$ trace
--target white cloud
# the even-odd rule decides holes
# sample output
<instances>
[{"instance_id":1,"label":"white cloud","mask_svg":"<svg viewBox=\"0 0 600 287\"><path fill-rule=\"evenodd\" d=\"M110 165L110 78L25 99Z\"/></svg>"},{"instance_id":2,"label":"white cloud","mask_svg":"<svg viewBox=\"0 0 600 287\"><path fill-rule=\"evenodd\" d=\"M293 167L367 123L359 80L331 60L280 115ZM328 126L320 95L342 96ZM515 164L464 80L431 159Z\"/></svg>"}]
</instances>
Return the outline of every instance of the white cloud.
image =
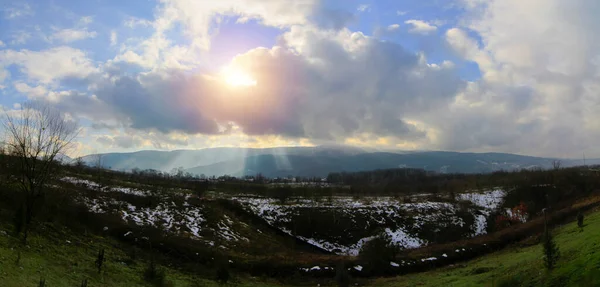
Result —
<instances>
[{"instance_id":1,"label":"white cloud","mask_svg":"<svg viewBox=\"0 0 600 287\"><path fill-rule=\"evenodd\" d=\"M85 16L80 18L79 23L80 26L86 26L93 22L93 16Z\"/></svg>"},{"instance_id":2,"label":"white cloud","mask_svg":"<svg viewBox=\"0 0 600 287\"><path fill-rule=\"evenodd\" d=\"M441 148L460 149L506 151L548 156L577 156L582 153L599 155L600 117L596 111L600 108L600 101L597 96L600 91L600 49L600 37L596 34L600 26L600 20L596 16L600 11L600 3L572 1L504 1L470 1L465 5L468 17L462 21L467 27L447 30L445 37L448 43L457 53L477 64L482 74L482 79L470 84L468 89L457 96L448 113L432 115L428 123L438 128ZM469 29L473 36L466 33L464 29Z\"/></svg>"},{"instance_id":3,"label":"white cloud","mask_svg":"<svg viewBox=\"0 0 600 287\"><path fill-rule=\"evenodd\" d=\"M24 49L19 51L9 50L0 51L0 66L17 65L22 72L26 74L29 80L37 81L44 84L49 84L59 79L72 78L84 78L97 71L92 62L83 51L69 47L61 46L41 51L32 51Z\"/></svg>"},{"instance_id":4,"label":"white cloud","mask_svg":"<svg viewBox=\"0 0 600 287\"><path fill-rule=\"evenodd\" d=\"M101 82L93 92L99 101L109 108L103 119L123 118L128 127L139 131L180 132L188 134L198 133L220 135L229 130L220 128L232 122L247 134L253 136L273 135L288 138L308 138L320 140L341 140L358 136L384 136L405 141L428 141L426 132L407 118L441 107L450 100L463 83L455 75L451 64L430 65L424 57L405 50L397 44L382 42L358 32L347 30L323 30L310 26L293 26L281 39L289 47L256 48L235 58L231 65L249 72L257 82L257 86L247 89L231 89L216 75L197 75L174 71L167 73L155 71L135 76L116 76L112 80ZM143 61L143 56L129 54L132 59ZM81 107L71 106L69 110L82 111ZM69 102L76 102L74 98L69 98ZM87 107L89 102L81 102Z\"/></svg>"},{"instance_id":5,"label":"white cloud","mask_svg":"<svg viewBox=\"0 0 600 287\"><path fill-rule=\"evenodd\" d=\"M95 31L88 31L87 28L80 29L72 28L66 29L58 29L48 38L52 41L56 40L60 41L64 43L70 43L76 41L83 40L89 38L95 38L97 34Z\"/></svg>"},{"instance_id":6,"label":"white cloud","mask_svg":"<svg viewBox=\"0 0 600 287\"><path fill-rule=\"evenodd\" d=\"M181 23L184 28L184 33L193 41L193 45L202 49L206 49L210 46L211 28L215 16L219 15L240 16L239 21L244 22L250 19L255 19L268 26L285 27L297 24L304 24L308 23L308 17L315 12L319 2L318 0L301 0L279 1L250 0L248 1L226 0L206 2L208 1L183 0L163 0L161 6L158 10L158 16L153 25L158 33L161 34L167 30L171 29L175 23Z\"/></svg>"},{"instance_id":7,"label":"white cloud","mask_svg":"<svg viewBox=\"0 0 600 287\"><path fill-rule=\"evenodd\" d=\"M4 47L5 45L0 39L0 47Z\"/></svg>"},{"instance_id":8,"label":"white cloud","mask_svg":"<svg viewBox=\"0 0 600 287\"><path fill-rule=\"evenodd\" d=\"M475 56L479 51L478 45L476 41L468 36L466 32L461 29L457 28L453 28L446 31L446 35L445 36L446 40L450 45L458 54L467 59L473 60Z\"/></svg>"},{"instance_id":9,"label":"white cloud","mask_svg":"<svg viewBox=\"0 0 600 287\"><path fill-rule=\"evenodd\" d=\"M117 40L119 39L117 39L118 35L117 37L117 32L113 30L112 30L110 34L110 44L111 46L115 46L117 44Z\"/></svg>"},{"instance_id":10,"label":"white cloud","mask_svg":"<svg viewBox=\"0 0 600 287\"><path fill-rule=\"evenodd\" d=\"M370 5L366 4L362 4L357 7L357 11L362 12L369 12L371 10Z\"/></svg>"},{"instance_id":11,"label":"white cloud","mask_svg":"<svg viewBox=\"0 0 600 287\"><path fill-rule=\"evenodd\" d=\"M405 11L398 10L397 12L396 10L396 14L399 16L402 16L407 14L409 12Z\"/></svg>"},{"instance_id":12,"label":"white cloud","mask_svg":"<svg viewBox=\"0 0 600 287\"><path fill-rule=\"evenodd\" d=\"M388 31L394 31L400 28L400 25L398 24L392 24L387 27Z\"/></svg>"},{"instance_id":13,"label":"white cloud","mask_svg":"<svg viewBox=\"0 0 600 287\"><path fill-rule=\"evenodd\" d=\"M44 87L40 85L41 86L32 87L22 82L15 82L14 84L15 90L16 90L21 93L26 95L30 98L38 98L46 96L48 94L48 90Z\"/></svg>"},{"instance_id":14,"label":"white cloud","mask_svg":"<svg viewBox=\"0 0 600 287\"><path fill-rule=\"evenodd\" d=\"M437 30L437 27L427 22L421 20L417 20L411 19L413 20L408 20L403 23L413 26L412 27L409 31L409 32L413 33L424 34L424 35L428 34Z\"/></svg>"},{"instance_id":15,"label":"white cloud","mask_svg":"<svg viewBox=\"0 0 600 287\"><path fill-rule=\"evenodd\" d=\"M10 7L3 9L5 13L5 17L8 19L12 19L22 17L35 15L31 7L28 3L24 3L22 2L20 3L14 2L14 4Z\"/></svg>"},{"instance_id":16,"label":"white cloud","mask_svg":"<svg viewBox=\"0 0 600 287\"><path fill-rule=\"evenodd\" d=\"M128 19L123 22L124 26L131 28L135 28L139 26L143 27L147 27L152 25L152 21L147 20L134 17L129 17Z\"/></svg>"},{"instance_id":17,"label":"white cloud","mask_svg":"<svg viewBox=\"0 0 600 287\"><path fill-rule=\"evenodd\" d=\"M17 31L11 35L12 39L11 44L14 45L22 45L26 43L31 37L31 33L24 31Z\"/></svg>"},{"instance_id":18,"label":"white cloud","mask_svg":"<svg viewBox=\"0 0 600 287\"><path fill-rule=\"evenodd\" d=\"M0 65L0 84L4 82L6 79L10 77L10 73Z\"/></svg>"}]
</instances>

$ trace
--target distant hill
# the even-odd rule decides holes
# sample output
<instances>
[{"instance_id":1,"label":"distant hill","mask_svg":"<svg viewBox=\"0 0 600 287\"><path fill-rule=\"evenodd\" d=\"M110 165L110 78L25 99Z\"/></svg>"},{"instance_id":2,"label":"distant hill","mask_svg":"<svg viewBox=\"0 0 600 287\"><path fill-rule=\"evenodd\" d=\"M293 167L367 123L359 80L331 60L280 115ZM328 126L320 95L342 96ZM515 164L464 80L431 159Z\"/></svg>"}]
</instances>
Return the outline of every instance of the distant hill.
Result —
<instances>
[{"instance_id":1,"label":"distant hill","mask_svg":"<svg viewBox=\"0 0 600 287\"><path fill-rule=\"evenodd\" d=\"M331 172L349 171L347 172L403 167L418 168L443 173L476 173L539 167L550 168L554 159L502 153L469 153L434 151L403 152L399 151L388 152L338 145L310 147L284 147L259 149L241 148L210 148L198 150L154 151L143 151L128 153L110 153L101 155L101 162L104 167L116 170L130 170L134 168L167 171L180 167L193 174L210 176L231 175L236 176L262 174L269 177L298 176L311 176L324 177ZM582 165L582 160L561 160L563 166ZM90 155L83 158L86 163L93 164L97 161L97 155ZM600 160L588 160L586 164L599 164Z\"/></svg>"}]
</instances>

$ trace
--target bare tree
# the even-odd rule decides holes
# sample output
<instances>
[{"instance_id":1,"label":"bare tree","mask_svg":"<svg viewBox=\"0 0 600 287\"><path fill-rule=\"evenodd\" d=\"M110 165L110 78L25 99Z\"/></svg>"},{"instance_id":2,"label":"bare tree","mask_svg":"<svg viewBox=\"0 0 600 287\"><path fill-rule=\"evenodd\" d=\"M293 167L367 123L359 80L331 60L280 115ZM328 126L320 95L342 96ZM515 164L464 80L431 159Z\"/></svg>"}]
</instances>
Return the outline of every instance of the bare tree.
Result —
<instances>
[{"instance_id":1,"label":"bare tree","mask_svg":"<svg viewBox=\"0 0 600 287\"><path fill-rule=\"evenodd\" d=\"M103 167L103 155L98 153L95 153L92 158L94 166L97 170L101 170Z\"/></svg>"},{"instance_id":2,"label":"bare tree","mask_svg":"<svg viewBox=\"0 0 600 287\"><path fill-rule=\"evenodd\" d=\"M26 242L30 224L34 214L34 209L36 202L44 193L44 186L57 172L59 165L56 161L58 155L64 153L70 147L73 140L78 135L79 129L76 123L68 120L58 111L46 105L34 101L23 105L19 114L13 114L9 111L5 113L3 124L6 132L6 142L9 153L15 158L18 183L25 196L24 209L23 242Z\"/></svg>"},{"instance_id":3,"label":"bare tree","mask_svg":"<svg viewBox=\"0 0 600 287\"><path fill-rule=\"evenodd\" d=\"M561 161L559 160L553 160L552 163L553 169L557 170L561 168Z\"/></svg>"}]
</instances>

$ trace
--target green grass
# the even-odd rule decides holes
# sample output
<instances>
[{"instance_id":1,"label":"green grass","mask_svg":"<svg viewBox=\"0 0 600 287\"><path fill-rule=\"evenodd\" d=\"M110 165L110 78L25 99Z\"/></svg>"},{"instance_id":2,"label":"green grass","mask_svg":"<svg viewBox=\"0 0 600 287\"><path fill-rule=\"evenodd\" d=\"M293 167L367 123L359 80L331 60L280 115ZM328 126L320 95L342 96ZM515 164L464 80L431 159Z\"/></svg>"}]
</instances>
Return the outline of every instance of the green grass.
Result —
<instances>
[{"instance_id":1,"label":"green grass","mask_svg":"<svg viewBox=\"0 0 600 287\"><path fill-rule=\"evenodd\" d=\"M30 236L27 246L23 246L17 239L9 235L0 235L0 285L6 287L37 286L41 278L46 279L46 286L80 286L83 279L88 279L88 286L149 286L141 277L149 261L138 259L128 265L122 263L131 257L119 248L120 243L111 239L95 236L77 236L65 230L54 230L48 225ZM191 274L187 274L172 268L161 266L167 275L168 286L218 286L215 281L197 278ZM260 282L256 279L248 277L238 277L234 276L237 286L257 287L262 286L279 286L271 283ZM99 248L105 248L106 260L102 272L98 273L94 264ZM0 230L6 230L5 226L0 226Z\"/></svg>"},{"instance_id":2,"label":"green grass","mask_svg":"<svg viewBox=\"0 0 600 287\"><path fill-rule=\"evenodd\" d=\"M542 258L542 248L540 244L522 248L510 247L501 251L461 264L442 268L428 272L406 275L393 278L378 279L372 282L373 286L399 287L404 286L600 286L600 212L596 211L585 218L583 231L580 231L575 221L554 230L555 239L560 250L561 257L555 269L549 272L544 269Z\"/></svg>"},{"instance_id":3,"label":"green grass","mask_svg":"<svg viewBox=\"0 0 600 287\"><path fill-rule=\"evenodd\" d=\"M542 248L540 244L522 248L513 246L471 261L426 272L390 278L382 278L365 281L360 279L359 286L376 286L389 287L412 286L600 286L600 211L586 215L584 228L581 232L575 221L554 230L555 239L560 249L561 257L555 270L548 272L544 269L542 259ZM141 278L148 261L139 256L133 263L123 264L130 259L126 244L113 239L92 235L77 234L63 227L55 229L53 224L39 225L31 236L27 246L23 246L15 237L8 235L0 235L0 286L36 286L41 278L45 278L47 286L80 286L82 280L87 279L89 286L150 286ZM215 281L200 277L173 267L160 266L165 269L170 286L218 286ZM239 274L233 274L235 286L274 286L283 286L282 284L268 279L251 277ZM103 271L99 274L94 265L97 253L100 248L105 248L107 259ZM331 279L318 280L299 277L297 282L307 286L315 286L318 281L323 286L334 286ZM0 230L8 231L11 227L0 224Z\"/></svg>"}]
</instances>

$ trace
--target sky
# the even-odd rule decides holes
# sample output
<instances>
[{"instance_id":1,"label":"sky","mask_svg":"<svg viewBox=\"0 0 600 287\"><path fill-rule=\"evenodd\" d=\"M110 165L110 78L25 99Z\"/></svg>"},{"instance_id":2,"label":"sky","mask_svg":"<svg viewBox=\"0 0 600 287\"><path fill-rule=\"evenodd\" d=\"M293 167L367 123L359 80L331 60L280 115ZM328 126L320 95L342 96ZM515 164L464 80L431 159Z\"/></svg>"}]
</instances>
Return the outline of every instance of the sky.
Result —
<instances>
[{"instance_id":1,"label":"sky","mask_svg":"<svg viewBox=\"0 0 600 287\"><path fill-rule=\"evenodd\" d=\"M590 0L402 0L357 1L353 0L119 0L54 0L16 1L0 0L0 109L8 113L18 113L23 103L36 100L59 110L68 120L78 122L82 129L71 155L155 149L159 150L190 149L223 146L258 147L343 144L382 149L463 151L468 152L503 152L552 157L600 157L600 17L600 1Z\"/></svg>"}]
</instances>

